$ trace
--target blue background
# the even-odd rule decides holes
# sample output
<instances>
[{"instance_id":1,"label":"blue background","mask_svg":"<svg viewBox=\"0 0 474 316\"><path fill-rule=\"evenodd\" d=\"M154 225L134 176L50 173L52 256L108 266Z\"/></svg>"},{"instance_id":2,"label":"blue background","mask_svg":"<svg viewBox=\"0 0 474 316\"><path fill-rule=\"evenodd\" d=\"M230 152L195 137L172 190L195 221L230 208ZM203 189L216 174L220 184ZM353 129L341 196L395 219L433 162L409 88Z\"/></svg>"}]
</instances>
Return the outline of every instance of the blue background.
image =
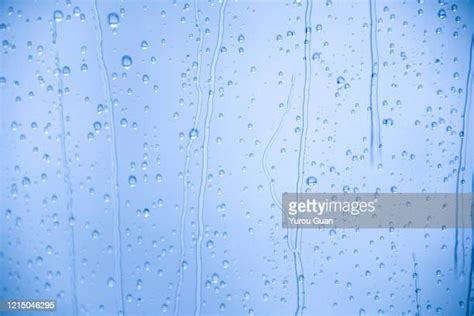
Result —
<instances>
[{"instance_id":1,"label":"blue background","mask_svg":"<svg viewBox=\"0 0 474 316\"><path fill-rule=\"evenodd\" d=\"M18 1L0 0L1 71L0 75L1 100L0 299L58 299L58 315L166 314L301 315L466 315L470 294L472 230L366 229L288 231L281 227L281 192L472 192L473 150L470 70L474 13L473 2L461 1L234 1Z\"/></svg>"}]
</instances>

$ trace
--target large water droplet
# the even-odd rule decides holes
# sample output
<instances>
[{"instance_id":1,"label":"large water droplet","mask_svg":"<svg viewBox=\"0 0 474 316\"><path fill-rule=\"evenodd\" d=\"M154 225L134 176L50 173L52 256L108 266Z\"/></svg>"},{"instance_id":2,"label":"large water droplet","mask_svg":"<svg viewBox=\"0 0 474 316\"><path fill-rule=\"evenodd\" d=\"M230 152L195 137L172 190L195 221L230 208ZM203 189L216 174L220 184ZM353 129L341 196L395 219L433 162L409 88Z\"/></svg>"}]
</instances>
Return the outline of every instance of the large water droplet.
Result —
<instances>
[{"instance_id":1,"label":"large water droplet","mask_svg":"<svg viewBox=\"0 0 474 316\"><path fill-rule=\"evenodd\" d=\"M124 55L122 58L122 65L125 69L129 69L132 66L133 62L131 57L127 55Z\"/></svg>"},{"instance_id":2,"label":"large water droplet","mask_svg":"<svg viewBox=\"0 0 474 316\"><path fill-rule=\"evenodd\" d=\"M108 16L108 22L110 26L110 27L114 28L118 27L120 20L119 16L115 13L110 13Z\"/></svg>"},{"instance_id":3,"label":"large water droplet","mask_svg":"<svg viewBox=\"0 0 474 316\"><path fill-rule=\"evenodd\" d=\"M444 9L440 9L438 12L438 17L443 20L446 19L447 15L446 11Z\"/></svg>"},{"instance_id":4,"label":"large water droplet","mask_svg":"<svg viewBox=\"0 0 474 316\"><path fill-rule=\"evenodd\" d=\"M60 21L63 19L63 12L59 10L54 11L54 14L53 14L55 21L59 22Z\"/></svg>"}]
</instances>

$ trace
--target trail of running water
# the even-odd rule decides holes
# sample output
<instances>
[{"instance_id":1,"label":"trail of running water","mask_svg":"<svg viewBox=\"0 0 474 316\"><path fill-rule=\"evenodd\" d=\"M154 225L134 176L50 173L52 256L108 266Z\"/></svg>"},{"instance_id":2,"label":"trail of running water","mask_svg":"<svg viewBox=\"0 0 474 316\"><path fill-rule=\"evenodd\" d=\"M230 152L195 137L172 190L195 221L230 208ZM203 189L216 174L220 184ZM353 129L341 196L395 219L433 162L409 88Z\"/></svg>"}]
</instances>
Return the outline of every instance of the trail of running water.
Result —
<instances>
[{"instance_id":1,"label":"trail of running water","mask_svg":"<svg viewBox=\"0 0 474 316\"><path fill-rule=\"evenodd\" d=\"M455 237L454 258L455 270L457 275L458 261L459 235L459 199L458 197L460 193L461 173L464 168L463 162L465 163L464 155L465 147L464 149L465 140L467 143L467 124L468 116L470 109L470 101L472 84L471 80L472 78L472 62L474 50L474 33L471 38L469 61L466 83L465 92L465 97L462 116L461 141L460 139L459 157L457 170L456 175L456 222ZM464 237L462 240L462 247L464 250Z\"/></svg>"},{"instance_id":2,"label":"trail of running water","mask_svg":"<svg viewBox=\"0 0 474 316\"><path fill-rule=\"evenodd\" d=\"M266 178L269 183L271 196L276 206L282 211L282 205L275 191L275 187L274 180L271 176L269 167L268 166L268 154L274 142L279 134L291 105L293 94L295 78L293 73L291 80L291 84L286 103L285 110L280 119L279 123L277 127L266 146L262 158L262 165ZM287 238L287 242L289 249L293 252L295 252L295 249L288 238ZM289 235L289 228L287 228L287 236Z\"/></svg>"},{"instance_id":3,"label":"trail of running water","mask_svg":"<svg viewBox=\"0 0 474 316\"><path fill-rule=\"evenodd\" d=\"M264 150L262 158L262 166L268 182L269 182L271 196L275 204L281 209L282 207L281 203L275 191L275 187L273 178L271 176L270 171L268 165L268 154L270 150L278 136L285 120L291 104L294 86L295 79L293 73L291 80L291 84L286 103L284 112L281 117L276 129L271 137Z\"/></svg>"},{"instance_id":4,"label":"trail of running water","mask_svg":"<svg viewBox=\"0 0 474 316\"><path fill-rule=\"evenodd\" d=\"M63 73L60 65L59 52L57 45L57 23L53 15L53 25L52 42L56 50L55 63L55 67L58 72L58 82L57 86L60 129L60 140L61 150L64 172L64 181L66 185L66 211L71 221L74 221L73 208L73 192L70 174L71 174L67 153L66 134L66 126L64 113L63 94ZM76 278L76 254L75 237L74 224L70 222L70 234L72 258L72 281L73 290L72 296L73 316L78 314L77 283Z\"/></svg>"},{"instance_id":5,"label":"trail of running water","mask_svg":"<svg viewBox=\"0 0 474 316\"><path fill-rule=\"evenodd\" d=\"M421 309L419 293L419 279L418 268L418 264L416 260L416 256L415 253L412 253L413 264L414 274L413 276L415 284L415 293L416 309L417 311L416 316L421 316Z\"/></svg>"},{"instance_id":6,"label":"trail of running water","mask_svg":"<svg viewBox=\"0 0 474 316\"><path fill-rule=\"evenodd\" d=\"M375 0L369 0L370 12L370 45L371 67L370 90L369 94L370 102L370 143L370 160L372 165L374 161L375 148L376 146L380 159L381 153L381 141L380 120L378 102L378 88L379 66L378 54L377 37L377 17Z\"/></svg>"},{"instance_id":7,"label":"trail of running water","mask_svg":"<svg viewBox=\"0 0 474 316\"><path fill-rule=\"evenodd\" d=\"M105 86L105 90L106 102L109 102L110 124L112 143L111 150L113 158L112 162L113 172L113 202L114 210L113 214L114 226L114 241L115 247L114 256L116 271L116 276L118 279L119 305L120 311L125 314L123 287L123 274L122 263L121 240L121 219L120 221L121 208L119 186L119 175L117 143L117 139L115 129L115 117L114 108L111 91L111 86L108 74L107 66L105 62L103 44L103 31L98 8L97 0L94 0L94 7L97 20L98 57L103 79Z\"/></svg>"},{"instance_id":8,"label":"trail of running water","mask_svg":"<svg viewBox=\"0 0 474 316\"><path fill-rule=\"evenodd\" d=\"M471 176L471 207L470 211L471 231L471 255L470 266L469 279L467 296L466 303L466 316L472 316L470 312L471 310L472 283L473 279L474 257L474 173L472 173Z\"/></svg>"},{"instance_id":9,"label":"trail of running water","mask_svg":"<svg viewBox=\"0 0 474 316\"><path fill-rule=\"evenodd\" d=\"M308 130L308 116L311 85L311 43L312 29L311 25L312 5L313 5L312 0L307 0L305 12L305 31L304 54L304 60L305 64L303 97L301 118L302 122L299 144L296 189L296 194L303 192L304 176L304 167L306 150L306 146ZM294 241L294 247L295 251L293 253L297 291L297 303L295 315L301 314L302 316L305 303L305 293L304 272L301 255L302 229L298 226L296 229L295 236L290 236Z\"/></svg>"},{"instance_id":10,"label":"trail of running water","mask_svg":"<svg viewBox=\"0 0 474 316\"><path fill-rule=\"evenodd\" d=\"M212 59L209 80L209 89L207 103L207 111L205 120L202 161L202 167L198 203L198 232L196 248L196 280L195 299L196 303L195 314L196 316L200 314L201 306L201 285L202 263L202 255L201 251L203 235L203 213L205 193L207 185L208 159L208 152L210 128L214 103L216 67L223 39L224 23L225 11L227 0L223 0L220 7L217 39Z\"/></svg>"},{"instance_id":11,"label":"trail of running water","mask_svg":"<svg viewBox=\"0 0 474 316\"><path fill-rule=\"evenodd\" d=\"M185 222L188 206L188 186L190 158L191 149L196 137L189 137L189 140L187 144L184 170L183 175L183 204L180 226L180 257L178 275L178 282L175 300L175 310L174 314L175 316L179 315L181 293L184 275L183 267L185 256L185 241L184 236ZM195 23L199 33L199 42L197 50L197 59L198 61L196 73L196 88L198 97L196 114L195 114L193 126L193 130L197 130L201 114L202 104L202 91L200 83L200 78L202 58L203 37L204 35L200 22L199 13L199 0L194 0L195 18Z\"/></svg>"}]
</instances>

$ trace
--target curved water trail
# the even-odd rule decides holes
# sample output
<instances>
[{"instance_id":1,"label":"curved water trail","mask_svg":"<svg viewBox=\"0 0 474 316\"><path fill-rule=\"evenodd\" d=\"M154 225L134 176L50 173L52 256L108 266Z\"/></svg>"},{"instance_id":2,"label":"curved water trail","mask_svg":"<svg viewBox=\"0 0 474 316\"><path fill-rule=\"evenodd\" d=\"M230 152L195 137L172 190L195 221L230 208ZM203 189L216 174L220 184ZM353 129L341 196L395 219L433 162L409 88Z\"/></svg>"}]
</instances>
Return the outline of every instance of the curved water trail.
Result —
<instances>
[{"instance_id":1,"label":"curved water trail","mask_svg":"<svg viewBox=\"0 0 474 316\"><path fill-rule=\"evenodd\" d=\"M470 102L472 83L472 62L474 50L474 34L472 34L470 46L469 62L465 90L465 97L462 115L461 140L460 139L459 157L457 170L456 175L456 222L455 237L454 258L455 270L457 274L458 263L459 233L459 199L458 197L462 188L460 190L460 184L461 180L462 170L465 166L462 164L466 162L464 158L465 150L465 140L467 143L467 133L466 133L468 125L467 124L468 116L470 109ZM464 249L464 238L462 238L462 249Z\"/></svg>"},{"instance_id":2,"label":"curved water trail","mask_svg":"<svg viewBox=\"0 0 474 316\"><path fill-rule=\"evenodd\" d=\"M304 76L303 97L301 115L302 125L299 143L297 172L296 191L297 194L303 192L304 176L304 169L308 128L309 105L311 85L311 40L312 30L311 23L312 7L313 5L312 0L307 0L305 12L305 30L304 53ZM293 237L292 233L290 239L294 240L293 246L295 250L293 254L295 266L295 274L297 290L297 304L295 312L295 315L302 314L305 306L305 292L304 273L301 255L302 229L298 226Z\"/></svg>"},{"instance_id":3,"label":"curved water trail","mask_svg":"<svg viewBox=\"0 0 474 316\"><path fill-rule=\"evenodd\" d=\"M103 31L98 8L97 0L94 0L94 8L97 21L97 34L98 44L97 48L98 52L99 64L102 74L102 79L105 85L105 91L106 100L109 104L110 122L111 136L112 140L111 153L113 157L112 163L113 171L113 202L114 210L113 214L114 228L114 241L115 247L114 256L116 271L116 277L118 278L119 306L121 312L125 314L123 286L122 251L121 253L121 222L120 218L121 208L119 186L119 172L118 163L117 140L115 129L115 117L114 108L111 91L111 86L108 74L107 66L105 62L103 44Z\"/></svg>"},{"instance_id":4,"label":"curved water trail","mask_svg":"<svg viewBox=\"0 0 474 316\"><path fill-rule=\"evenodd\" d=\"M295 78L293 73L291 80L291 84L287 99L285 106L285 110L281 117L276 129L271 137L264 150L262 158L262 166L266 177L270 187L270 192L273 200L276 205L281 209L282 207L281 203L275 191L275 187L273 179L271 176L270 171L268 167L268 155L269 151L273 145L279 134L285 120L291 104L294 86Z\"/></svg>"},{"instance_id":5,"label":"curved water trail","mask_svg":"<svg viewBox=\"0 0 474 316\"><path fill-rule=\"evenodd\" d=\"M199 315L201 310L201 285L202 263L202 255L201 251L203 235L203 213L205 193L207 185L208 159L208 152L210 128L213 110L214 98L216 67L223 38L225 12L227 0L223 0L220 7L217 39L211 63L209 81L209 89L207 103L207 111L205 120L202 161L202 167L198 203L198 231L196 249L196 277L195 300L196 305L195 310L195 315Z\"/></svg>"},{"instance_id":6,"label":"curved water trail","mask_svg":"<svg viewBox=\"0 0 474 316\"><path fill-rule=\"evenodd\" d=\"M175 300L175 309L174 314L175 316L179 315L181 293L184 275L183 268L185 253L185 241L184 236L185 222L188 206L188 189L189 170L191 149L196 137L189 137L189 140L187 144L184 170L183 175L183 196L182 211L180 223L180 257L178 274L178 282ZM196 87L198 99L197 102L197 108L193 125L193 130L197 130L201 114L202 104L202 89L200 83L200 78L202 58L203 37L204 35L200 22L199 13L199 0L194 0L195 18L195 23L199 33L199 42L197 50L197 57L198 61L196 73Z\"/></svg>"},{"instance_id":7,"label":"curved water trail","mask_svg":"<svg viewBox=\"0 0 474 316\"><path fill-rule=\"evenodd\" d=\"M380 159L381 153L381 141L380 120L378 102L378 88L379 66L378 54L377 35L377 25L376 27L377 20L376 5L375 0L369 0L370 12L370 45L371 67L370 90L369 94L370 102L370 160L372 165L374 163L375 149L376 147Z\"/></svg>"},{"instance_id":8,"label":"curved water trail","mask_svg":"<svg viewBox=\"0 0 474 316\"><path fill-rule=\"evenodd\" d=\"M52 21L53 25L52 42L56 50L55 61L55 67L58 72L58 81L57 85L59 118L60 126L60 137L61 153L64 171L64 180L66 187L66 211L69 217L69 221L74 221L73 208L73 194L71 178L70 174L71 174L67 153L66 134L66 126L64 113L63 94L63 73L60 65L59 52L57 45L57 25L54 15ZM74 224L70 222L70 234L72 258L72 292L72 296L73 316L78 314L77 283L76 278L76 254L75 237Z\"/></svg>"},{"instance_id":9,"label":"curved water trail","mask_svg":"<svg viewBox=\"0 0 474 316\"><path fill-rule=\"evenodd\" d=\"M292 100L295 80L295 77L293 73L291 80L291 84L286 103L285 110L280 119L279 123L277 127L266 146L262 158L262 166L266 177L269 184L271 196L276 206L282 211L282 205L275 191L275 187L274 180L271 176L270 171L268 167L268 154L279 134L287 115L289 111ZM287 237L287 243L289 248L293 252L297 251L293 246ZM287 236L289 235L289 228L287 228Z\"/></svg>"}]
</instances>

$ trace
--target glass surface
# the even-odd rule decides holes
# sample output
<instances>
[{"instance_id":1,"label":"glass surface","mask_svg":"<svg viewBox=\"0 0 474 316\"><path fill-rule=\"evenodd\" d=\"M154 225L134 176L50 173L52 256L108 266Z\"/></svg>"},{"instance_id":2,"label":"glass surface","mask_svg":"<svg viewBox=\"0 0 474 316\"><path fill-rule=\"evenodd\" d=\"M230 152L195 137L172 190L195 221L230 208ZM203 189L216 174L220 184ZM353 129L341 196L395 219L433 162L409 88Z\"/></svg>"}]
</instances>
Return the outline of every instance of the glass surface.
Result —
<instances>
[{"instance_id":1,"label":"glass surface","mask_svg":"<svg viewBox=\"0 0 474 316\"><path fill-rule=\"evenodd\" d=\"M472 71L474 7L472 1L348 1L274 1L224 0L220 1L0 0L0 149L0 300L56 300L57 315L470 315L474 309L472 300L472 229L283 229L280 202L283 192L471 193L473 185L473 146Z\"/></svg>"}]
</instances>

